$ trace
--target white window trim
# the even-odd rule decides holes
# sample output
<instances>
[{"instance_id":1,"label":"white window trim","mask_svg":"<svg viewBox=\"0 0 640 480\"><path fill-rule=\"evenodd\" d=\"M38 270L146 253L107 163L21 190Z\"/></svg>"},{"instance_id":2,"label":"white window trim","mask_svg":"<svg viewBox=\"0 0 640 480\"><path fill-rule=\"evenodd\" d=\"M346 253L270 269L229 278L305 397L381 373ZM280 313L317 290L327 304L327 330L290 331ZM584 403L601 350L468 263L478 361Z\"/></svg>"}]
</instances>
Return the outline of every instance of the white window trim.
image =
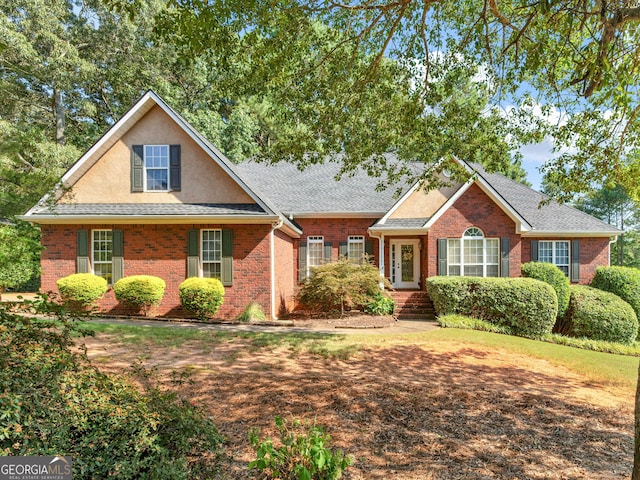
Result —
<instances>
[{"instance_id":1,"label":"white window trim","mask_svg":"<svg viewBox=\"0 0 640 480\"><path fill-rule=\"evenodd\" d=\"M158 192L162 193L171 191L171 150L169 144L144 144L143 147L143 188L144 192ZM147 170L148 170L146 163L147 151L147 147L163 147L167 149L167 167L154 167L148 168L151 170L167 170L167 190L162 190L154 189L152 190L147 188Z\"/></svg>"},{"instance_id":2,"label":"white window trim","mask_svg":"<svg viewBox=\"0 0 640 480\"><path fill-rule=\"evenodd\" d=\"M113 229L92 229L91 232L91 236L90 240L91 246L91 272L96 275L96 265L112 265L111 276L111 281L107 281L110 286L113 281ZM111 260L107 261L100 261L96 260L95 251L95 234L99 232L111 232ZM102 275L100 275L103 279Z\"/></svg>"},{"instance_id":3,"label":"white window trim","mask_svg":"<svg viewBox=\"0 0 640 480\"><path fill-rule=\"evenodd\" d=\"M200 255L199 276L204 278L204 264L219 264L220 277L210 277L221 279L222 273L222 229L200 229ZM219 232L220 238L220 260L208 261L204 261L204 236L205 232Z\"/></svg>"},{"instance_id":4,"label":"white window trim","mask_svg":"<svg viewBox=\"0 0 640 480\"><path fill-rule=\"evenodd\" d=\"M365 237L362 235L351 235L348 237L347 248L347 256L348 260L352 260L361 263L364 261L366 255L365 246ZM358 258L352 258L351 253L351 246L356 244L361 245L362 255Z\"/></svg>"},{"instance_id":5,"label":"white window trim","mask_svg":"<svg viewBox=\"0 0 640 480\"><path fill-rule=\"evenodd\" d=\"M460 263L451 263L447 257L447 276L465 276L465 266L478 266L481 264L475 263L466 263L464 254L465 248L465 240L470 241L475 241L482 240L482 277L487 277L487 266L497 266L497 276L500 276L501 263L500 260L500 239L492 237L485 237L483 231L477 227L469 227L460 238L449 238L447 242L447 252L450 251L452 241L459 241L460 247ZM487 263L488 245L489 241L491 243L497 243L498 251L498 258L496 263ZM457 275L451 273L451 266L459 267L460 273ZM471 230L475 230L482 235L471 236L466 234Z\"/></svg>"},{"instance_id":6,"label":"white window trim","mask_svg":"<svg viewBox=\"0 0 640 480\"><path fill-rule=\"evenodd\" d=\"M319 236L316 235L312 236L307 236L307 278L311 272L311 268L317 266L324 264L324 236ZM321 244L321 259L319 265L311 265L311 244Z\"/></svg>"},{"instance_id":7,"label":"white window trim","mask_svg":"<svg viewBox=\"0 0 640 480\"><path fill-rule=\"evenodd\" d=\"M539 240L538 247L538 258L540 262L547 262L540 259L540 251L543 244L547 243L552 245L551 252L552 250L552 259L551 263L561 269L561 267L567 267L567 272L562 271L568 277L570 277L571 271L571 241L567 240ZM567 245L567 264L561 264L557 263L557 246L559 243L563 243Z\"/></svg>"}]
</instances>

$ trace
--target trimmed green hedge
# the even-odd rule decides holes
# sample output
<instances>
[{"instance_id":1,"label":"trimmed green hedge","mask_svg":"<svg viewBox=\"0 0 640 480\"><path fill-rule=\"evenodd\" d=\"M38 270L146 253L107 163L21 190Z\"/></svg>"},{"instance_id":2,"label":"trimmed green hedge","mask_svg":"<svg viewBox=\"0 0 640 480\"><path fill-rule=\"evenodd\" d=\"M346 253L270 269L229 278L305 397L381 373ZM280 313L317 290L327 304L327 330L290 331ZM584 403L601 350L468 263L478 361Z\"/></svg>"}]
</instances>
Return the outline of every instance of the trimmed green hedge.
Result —
<instances>
[{"instance_id":1,"label":"trimmed green hedge","mask_svg":"<svg viewBox=\"0 0 640 480\"><path fill-rule=\"evenodd\" d=\"M536 338L550 333L555 323L558 309L557 296L551 286L538 280L526 278L501 278L455 277L436 276L427 279L426 288L433 302L438 315L455 314L464 315L480 319L499 326L507 327L515 335Z\"/></svg>"},{"instance_id":2,"label":"trimmed green hedge","mask_svg":"<svg viewBox=\"0 0 640 480\"><path fill-rule=\"evenodd\" d=\"M529 262L521 265L522 276L526 277L536 279L547 283L553 287L556 293L558 300L558 319L564 316L569 305L570 293L570 282L568 277L554 264L543 262Z\"/></svg>"},{"instance_id":3,"label":"trimmed green hedge","mask_svg":"<svg viewBox=\"0 0 640 480\"><path fill-rule=\"evenodd\" d=\"M640 269L627 267L611 266L613 267L598 267L591 283L592 287L609 292L614 293L628 303L634 309L636 316L640 318Z\"/></svg>"},{"instance_id":4,"label":"trimmed green hedge","mask_svg":"<svg viewBox=\"0 0 640 480\"><path fill-rule=\"evenodd\" d=\"M638 330L638 319L633 309L630 305L615 294L587 286L572 285L570 303L567 315L566 329L562 333L568 336L628 344L632 343L636 338Z\"/></svg>"},{"instance_id":5,"label":"trimmed green hedge","mask_svg":"<svg viewBox=\"0 0 640 480\"><path fill-rule=\"evenodd\" d=\"M71 274L56 281L62 300L70 306L83 309L89 308L102 298L108 289L108 285L106 279L90 273Z\"/></svg>"},{"instance_id":6,"label":"trimmed green hedge","mask_svg":"<svg viewBox=\"0 0 640 480\"><path fill-rule=\"evenodd\" d=\"M213 278L208 278L190 277L181 283L179 287L179 295L182 307L201 320L205 320L216 314L223 302L225 290L220 280Z\"/></svg>"},{"instance_id":7,"label":"trimmed green hedge","mask_svg":"<svg viewBox=\"0 0 640 480\"><path fill-rule=\"evenodd\" d=\"M154 305L158 305L162 300L166 286L164 280L158 277L146 275L135 275L122 278L114 284L113 289L117 300L128 306L134 307L142 310L144 314L147 314L150 307Z\"/></svg>"}]
</instances>

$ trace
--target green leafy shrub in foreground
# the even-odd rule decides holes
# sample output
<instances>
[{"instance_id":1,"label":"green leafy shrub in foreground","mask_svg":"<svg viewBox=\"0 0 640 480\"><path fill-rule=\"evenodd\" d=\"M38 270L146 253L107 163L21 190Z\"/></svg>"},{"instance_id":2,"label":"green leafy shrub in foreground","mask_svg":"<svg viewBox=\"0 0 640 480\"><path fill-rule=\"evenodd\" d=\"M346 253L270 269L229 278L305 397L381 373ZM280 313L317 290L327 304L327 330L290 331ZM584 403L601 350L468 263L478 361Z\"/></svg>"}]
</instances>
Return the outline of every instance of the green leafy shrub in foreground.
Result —
<instances>
[{"instance_id":1,"label":"green leafy shrub in foreground","mask_svg":"<svg viewBox=\"0 0 640 480\"><path fill-rule=\"evenodd\" d=\"M579 338L584 337L594 340L631 344L636 338L638 330L638 319L632 307L618 296L612 293L585 286L573 285L571 289L571 295L566 324L564 331L560 332L566 335Z\"/></svg>"},{"instance_id":2,"label":"green leafy shrub in foreground","mask_svg":"<svg viewBox=\"0 0 640 480\"><path fill-rule=\"evenodd\" d=\"M182 282L179 287L179 295L182 307L202 321L216 314L223 302L225 290L220 280L213 278L207 278L191 277Z\"/></svg>"},{"instance_id":3,"label":"green leafy shrub in foreground","mask_svg":"<svg viewBox=\"0 0 640 480\"><path fill-rule=\"evenodd\" d=\"M108 289L108 285L106 279L90 273L74 274L58 279L56 283L60 293L61 299L71 307L79 309L86 309L93 306L96 302L102 298Z\"/></svg>"},{"instance_id":4,"label":"green leafy shrub in foreground","mask_svg":"<svg viewBox=\"0 0 640 480\"><path fill-rule=\"evenodd\" d=\"M40 320L12 314L0 306L0 364L11 367L0 369L0 383L3 387L0 403L3 418L0 430L0 456L70 455L73 459L73 479L119 478L126 479L199 478L203 471L210 476L217 470L222 447L222 439L213 423L195 406L171 392L147 381L144 389L139 389L126 377L101 373L74 344L74 338L86 332L78 324L61 315L55 320ZM55 305L44 304L37 311L49 318L56 313Z\"/></svg>"},{"instance_id":5,"label":"green leafy shrub in foreground","mask_svg":"<svg viewBox=\"0 0 640 480\"><path fill-rule=\"evenodd\" d=\"M325 312L334 311L340 311L341 317L347 309L358 308L364 309L367 304L375 301L381 290L380 285L381 278L378 269L373 265L367 262L360 264L343 258L335 262L311 268L311 275L306 279L298 293L298 297L302 304L314 309Z\"/></svg>"},{"instance_id":6,"label":"green leafy shrub in foreground","mask_svg":"<svg viewBox=\"0 0 640 480\"><path fill-rule=\"evenodd\" d=\"M378 291L374 298L370 302L365 305L364 312L368 314L375 315L392 315L394 311L395 307L395 303L393 299L389 296L380 291Z\"/></svg>"},{"instance_id":7,"label":"green leafy shrub in foreground","mask_svg":"<svg viewBox=\"0 0 640 480\"><path fill-rule=\"evenodd\" d=\"M426 288L433 302L438 315L457 314L477 318L502 327L507 327L513 334L526 337L537 338L550 333L556 321L558 307L556 293L551 286L538 280L526 278L496 278L435 276L427 279Z\"/></svg>"},{"instance_id":8,"label":"green leafy shrub in foreground","mask_svg":"<svg viewBox=\"0 0 640 480\"><path fill-rule=\"evenodd\" d=\"M543 262L529 262L521 265L521 271L524 277L533 278L547 283L553 287L556 293L558 300L558 318L562 318L565 314L569 304L570 292L569 288L570 284L569 278L554 264Z\"/></svg>"},{"instance_id":9,"label":"green leafy shrub in foreground","mask_svg":"<svg viewBox=\"0 0 640 480\"><path fill-rule=\"evenodd\" d=\"M164 280L158 277L146 275L136 275L122 278L115 283L113 288L116 299L124 304L139 309L146 315L151 307L160 303L163 297L166 286Z\"/></svg>"},{"instance_id":10,"label":"green leafy shrub in foreground","mask_svg":"<svg viewBox=\"0 0 640 480\"><path fill-rule=\"evenodd\" d=\"M276 417L275 422L280 435L280 446L276 447L270 437L260 442L258 432L252 429L249 433L249 438L252 446L256 452L256 460L249 463L249 469L259 469L266 479L328 480L340 479L343 471L351 464L352 459L340 450L332 451L327 445L330 440L330 436L326 434L320 426L315 425L304 425L298 420L293 420L291 427L282 417Z\"/></svg>"},{"instance_id":11,"label":"green leafy shrub in foreground","mask_svg":"<svg viewBox=\"0 0 640 480\"><path fill-rule=\"evenodd\" d=\"M638 318L640 318L640 269L628 267L613 266L611 267L598 267L590 286L598 289L613 293L628 303L634 310Z\"/></svg>"}]
</instances>

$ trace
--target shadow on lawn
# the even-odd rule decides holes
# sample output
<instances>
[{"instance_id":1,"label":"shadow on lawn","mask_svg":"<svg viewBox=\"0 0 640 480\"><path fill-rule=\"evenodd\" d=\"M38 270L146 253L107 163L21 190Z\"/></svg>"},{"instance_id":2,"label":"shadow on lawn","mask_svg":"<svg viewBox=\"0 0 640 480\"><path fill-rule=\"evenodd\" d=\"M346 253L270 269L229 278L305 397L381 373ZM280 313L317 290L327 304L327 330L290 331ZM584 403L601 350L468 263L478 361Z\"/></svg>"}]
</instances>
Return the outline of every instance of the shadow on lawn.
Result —
<instances>
[{"instance_id":1,"label":"shadow on lawn","mask_svg":"<svg viewBox=\"0 0 640 480\"><path fill-rule=\"evenodd\" d=\"M222 433L228 436L231 448L236 453L229 478L247 478L244 460L251 453L247 447L246 433L250 425L271 432L274 415L306 418L326 427L335 445L356 457L356 463L346 471L344 478L444 479L584 479L621 478L630 474L633 448L632 414L588 405L571 398L575 388L562 377L536 372L514 365L482 364L491 355L471 348L444 354L433 354L413 345L368 351L346 361L307 355L296 357L296 368L251 357L225 371L216 371L214 375L199 375L188 394L207 405ZM281 341L267 336L262 342Z\"/></svg>"}]
</instances>

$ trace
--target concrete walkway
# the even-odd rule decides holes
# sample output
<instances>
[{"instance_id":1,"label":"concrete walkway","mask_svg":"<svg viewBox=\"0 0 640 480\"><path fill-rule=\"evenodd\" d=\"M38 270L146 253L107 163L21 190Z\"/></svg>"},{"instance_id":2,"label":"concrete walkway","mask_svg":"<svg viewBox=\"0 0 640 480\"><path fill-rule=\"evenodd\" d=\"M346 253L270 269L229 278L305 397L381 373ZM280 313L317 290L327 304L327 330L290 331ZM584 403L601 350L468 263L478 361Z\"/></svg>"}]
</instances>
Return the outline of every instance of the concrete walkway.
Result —
<instances>
[{"instance_id":1,"label":"concrete walkway","mask_svg":"<svg viewBox=\"0 0 640 480\"><path fill-rule=\"evenodd\" d=\"M360 334L406 334L423 332L440 328L436 321L399 320L390 326L378 328L328 328L295 326L285 322L280 325L267 325L246 323L207 323L180 321L174 321L139 319L128 319L104 317L104 318L92 318L89 322L125 325L170 328L189 328L201 330L237 332L297 333L335 334L339 335Z\"/></svg>"}]
</instances>

